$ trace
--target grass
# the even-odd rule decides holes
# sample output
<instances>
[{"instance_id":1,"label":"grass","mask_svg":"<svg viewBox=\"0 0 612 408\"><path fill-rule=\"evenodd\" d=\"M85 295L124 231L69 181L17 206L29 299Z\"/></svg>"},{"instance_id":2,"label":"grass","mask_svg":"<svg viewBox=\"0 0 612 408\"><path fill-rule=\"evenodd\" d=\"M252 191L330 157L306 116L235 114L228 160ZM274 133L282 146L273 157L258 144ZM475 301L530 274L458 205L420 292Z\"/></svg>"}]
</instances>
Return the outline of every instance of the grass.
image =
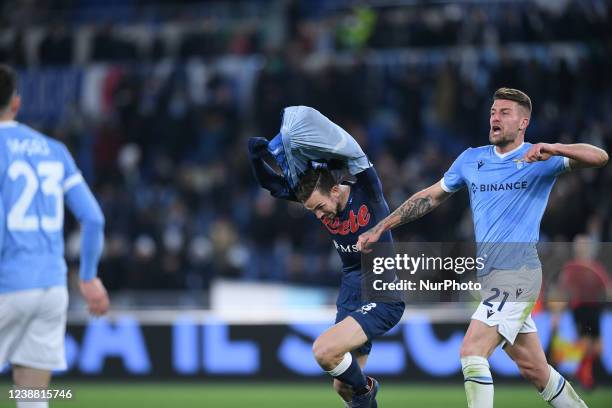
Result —
<instances>
[{"instance_id":1,"label":"grass","mask_svg":"<svg viewBox=\"0 0 612 408\"><path fill-rule=\"evenodd\" d=\"M73 399L68 401L50 401L50 408L74 408L78 407L97 408L187 408L191 407L218 408L272 408L276 407L309 408L342 407L341 402L329 386L323 384L233 383L212 383L204 381L200 383L193 382L179 383L175 382L159 383L132 382L120 383L56 383L52 388L72 389ZM412 407L443 408L466 407L465 396L461 386L447 385L422 385L391 383L383 383L378 399L380 408L403 408ZM527 386L500 385L495 388L495 408L514 408L547 407L534 390ZM612 388L608 387L588 393L577 390L590 408L612 408ZM4 383L0 385L1 394L0 407L15 407L15 402L8 400L8 384Z\"/></svg>"}]
</instances>

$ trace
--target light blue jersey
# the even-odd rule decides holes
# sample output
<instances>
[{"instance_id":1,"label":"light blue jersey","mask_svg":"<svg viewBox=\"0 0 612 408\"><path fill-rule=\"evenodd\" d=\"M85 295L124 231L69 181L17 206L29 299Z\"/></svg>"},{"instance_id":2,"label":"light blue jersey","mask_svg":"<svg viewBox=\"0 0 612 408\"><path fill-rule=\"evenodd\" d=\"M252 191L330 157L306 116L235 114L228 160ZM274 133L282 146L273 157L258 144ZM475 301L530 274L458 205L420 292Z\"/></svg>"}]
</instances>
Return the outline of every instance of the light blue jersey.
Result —
<instances>
[{"instance_id":1,"label":"light blue jersey","mask_svg":"<svg viewBox=\"0 0 612 408\"><path fill-rule=\"evenodd\" d=\"M549 160L531 163L527 163L522 159L532 144L524 143L512 151L500 155L492 145L466 149L454 162L441 181L442 188L448 192L455 192L464 186L468 187L473 217L476 241L479 245L479 256L486 254L489 259L488 267L498 269L512 269L523 266L539 266L535 244L539 239L540 224L547 204L548 198L557 176L569 168L569 159L561 156L552 156Z\"/></svg>"},{"instance_id":2,"label":"light blue jersey","mask_svg":"<svg viewBox=\"0 0 612 408\"><path fill-rule=\"evenodd\" d=\"M12 121L0 123L0 293L65 285L67 267L64 258L63 226L64 222L64 200L82 226L81 259L81 279L88 280L95 277L103 242L103 230L104 218L98 205L66 147L58 141L49 138L22 124Z\"/></svg>"},{"instance_id":3,"label":"light blue jersey","mask_svg":"<svg viewBox=\"0 0 612 408\"><path fill-rule=\"evenodd\" d=\"M373 166L355 139L339 126L315 109L307 106L291 106L284 109L280 132L270 143L269 151L276 159L283 172L285 178L292 189L296 189L300 178L309 167L312 161L326 161L337 159L344 161L351 175L355 175Z\"/></svg>"}]
</instances>

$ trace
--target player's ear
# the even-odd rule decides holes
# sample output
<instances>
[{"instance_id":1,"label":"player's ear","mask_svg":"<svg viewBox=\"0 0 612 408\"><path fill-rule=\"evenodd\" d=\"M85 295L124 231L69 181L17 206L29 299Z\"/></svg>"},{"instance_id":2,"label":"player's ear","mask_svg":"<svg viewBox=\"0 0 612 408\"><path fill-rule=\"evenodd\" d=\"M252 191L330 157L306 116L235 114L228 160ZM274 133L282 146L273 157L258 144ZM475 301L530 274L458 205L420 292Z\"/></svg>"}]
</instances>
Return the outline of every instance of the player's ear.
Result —
<instances>
[{"instance_id":1,"label":"player's ear","mask_svg":"<svg viewBox=\"0 0 612 408\"><path fill-rule=\"evenodd\" d=\"M339 195L340 189L338 184L337 184L333 186L330 191L330 195L335 196Z\"/></svg>"},{"instance_id":2,"label":"player's ear","mask_svg":"<svg viewBox=\"0 0 612 408\"><path fill-rule=\"evenodd\" d=\"M12 99L11 102L10 108L12 113L17 114L18 110L19 111L21 104L21 97L17 94L15 94Z\"/></svg>"},{"instance_id":3,"label":"player's ear","mask_svg":"<svg viewBox=\"0 0 612 408\"><path fill-rule=\"evenodd\" d=\"M526 130L527 126L528 127L530 119L528 118L530 117L523 117L520 124L520 130Z\"/></svg>"}]
</instances>

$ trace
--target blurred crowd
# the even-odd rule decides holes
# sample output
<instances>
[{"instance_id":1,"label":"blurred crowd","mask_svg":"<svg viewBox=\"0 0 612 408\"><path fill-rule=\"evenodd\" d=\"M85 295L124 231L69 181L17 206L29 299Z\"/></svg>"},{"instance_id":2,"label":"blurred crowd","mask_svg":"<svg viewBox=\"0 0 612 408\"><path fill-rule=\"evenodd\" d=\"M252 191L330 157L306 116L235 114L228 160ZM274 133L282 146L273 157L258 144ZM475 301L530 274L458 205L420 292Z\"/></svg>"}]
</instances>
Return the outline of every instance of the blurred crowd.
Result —
<instances>
[{"instance_id":1,"label":"blurred crowd","mask_svg":"<svg viewBox=\"0 0 612 408\"><path fill-rule=\"evenodd\" d=\"M488 114L494 89L501 86L519 87L530 95L535 105L527 139L532 142L592 143L610 151L612 144L612 46L610 4L603 2L571 2L564 8L538 1L528 6L496 7L468 2L459 6L398 7L346 10L336 1L324 13L307 1L283 2L282 25L287 28L281 45L268 49L261 26L254 26L220 42L204 37L184 37L174 51L167 50L162 37L147 37L147 43L168 63L145 58L138 47L109 41L116 34L110 24L100 31L109 38L95 37L85 62L142 60L138 63L109 65L103 91L106 103L100 117L93 116L77 104L61 121L36 124L39 128L69 144L106 214L106 246L99 272L110 289L206 289L215 277L331 285L338 285L341 267L331 240L317 220L296 204L275 200L255 184L246 156L246 140L252 136L274 137L279 130L281 108L296 104L314 106L356 138L378 170L389 205L393 210L412 194L438 180L463 148L488 144ZM541 227L543 240L571 241L577 233L586 233L602 241L612 240L612 165L600 170L581 171L558 178ZM450 241L474 239L466 192L461 192L424 219L397 229L396 240ZM68 64L75 61L73 31L59 25L51 27L32 61L42 64ZM233 55L259 55L241 80L226 72L210 72L198 77L179 56L202 56L212 62ZM491 45L493 37L497 47L441 56L436 45ZM67 257L76 262L78 251L78 227L72 219L67 227ZM420 51L404 61L400 49L382 62L372 51L418 45ZM0 60L28 66L28 52L18 61L18 51L11 49L0 55ZM528 43L517 51L502 44ZM554 53L567 40L576 44ZM253 60L244 56L239 65Z\"/></svg>"},{"instance_id":2,"label":"blurred crowd","mask_svg":"<svg viewBox=\"0 0 612 408\"><path fill-rule=\"evenodd\" d=\"M332 0L298 0L186 1L182 2L131 0L110 3L99 0L58 0L38 1L8 0L0 3L0 58L16 65L57 65L111 61L117 62L158 61L169 57L183 61L192 58L214 58L229 54L244 55L290 48L295 52L316 53L370 49L394 49L406 47L485 46L514 43L577 42L590 44L612 36L611 20L612 6L608 0L530 0L486 2L479 1L445 2L396 2Z\"/></svg>"}]
</instances>

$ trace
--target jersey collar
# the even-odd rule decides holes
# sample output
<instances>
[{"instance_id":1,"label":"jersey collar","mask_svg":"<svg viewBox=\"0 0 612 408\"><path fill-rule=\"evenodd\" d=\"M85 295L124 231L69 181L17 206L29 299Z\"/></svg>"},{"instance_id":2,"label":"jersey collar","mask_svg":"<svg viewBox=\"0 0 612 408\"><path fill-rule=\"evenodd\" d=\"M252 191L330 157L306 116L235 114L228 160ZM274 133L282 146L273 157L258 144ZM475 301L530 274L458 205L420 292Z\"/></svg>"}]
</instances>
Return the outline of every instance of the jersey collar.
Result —
<instances>
[{"instance_id":1,"label":"jersey collar","mask_svg":"<svg viewBox=\"0 0 612 408\"><path fill-rule=\"evenodd\" d=\"M501 158L502 159L507 157L518 151L524 146L525 142L522 143L514 149L508 152L502 154L497 152L496 147L497 146L493 146L493 151L497 157Z\"/></svg>"},{"instance_id":2,"label":"jersey collar","mask_svg":"<svg viewBox=\"0 0 612 408\"><path fill-rule=\"evenodd\" d=\"M11 120L9 121L0 121L0 128L3 128L16 127L18 124L19 123L13 120Z\"/></svg>"}]
</instances>

